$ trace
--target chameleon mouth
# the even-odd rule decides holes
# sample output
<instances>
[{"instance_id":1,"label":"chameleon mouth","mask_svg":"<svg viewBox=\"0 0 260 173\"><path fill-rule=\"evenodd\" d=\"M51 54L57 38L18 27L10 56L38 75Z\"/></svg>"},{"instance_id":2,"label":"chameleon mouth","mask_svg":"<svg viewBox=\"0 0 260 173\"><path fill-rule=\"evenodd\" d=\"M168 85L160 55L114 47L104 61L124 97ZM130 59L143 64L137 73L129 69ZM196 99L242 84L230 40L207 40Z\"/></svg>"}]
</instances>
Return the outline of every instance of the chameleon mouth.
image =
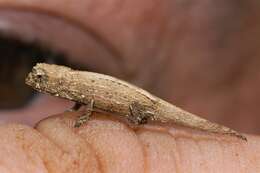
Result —
<instances>
[{"instance_id":1,"label":"chameleon mouth","mask_svg":"<svg viewBox=\"0 0 260 173\"><path fill-rule=\"evenodd\" d=\"M29 73L25 80L25 83L33 88L37 90L40 90L41 86L41 84L44 78L46 78L46 75L43 69L37 68L37 64L34 68L33 66L32 72Z\"/></svg>"},{"instance_id":2,"label":"chameleon mouth","mask_svg":"<svg viewBox=\"0 0 260 173\"><path fill-rule=\"evenodd\" d=\"M34 89L39 90L40 86L38 81L37 83L37 80L35 76L31 71L26 78L25 81L26 84Z\"/></svg>"}]
</instances>

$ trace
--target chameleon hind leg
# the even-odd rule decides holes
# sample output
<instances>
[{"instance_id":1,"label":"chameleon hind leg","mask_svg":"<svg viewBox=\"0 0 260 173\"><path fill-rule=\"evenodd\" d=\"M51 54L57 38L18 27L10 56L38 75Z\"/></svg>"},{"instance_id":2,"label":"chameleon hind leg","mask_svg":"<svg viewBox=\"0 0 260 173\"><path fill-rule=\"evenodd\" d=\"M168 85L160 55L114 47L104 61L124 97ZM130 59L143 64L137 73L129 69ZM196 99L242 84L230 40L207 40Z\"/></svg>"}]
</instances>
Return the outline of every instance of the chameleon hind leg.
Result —
<instances>
[{"instance_id":1,"label":"chameleon hind leg","mask_svg":"<svg viewBox=\"0 0 260 173\"><path fill-rule=\"evenodd\" d=\"M91 115L93 111L94 105L94 100L92 100L91 99L90 104L87 105L86 112L82 115L78 117L74 125L74 127L78 127L77 128L81 126L82 124L86 123L89 119L89 118Z\"/></svg>"},{"instance_id":2,"label":"chameleon hind leg","mask_svg":"<svg viewBox=\"0 0 260 173\"><path fill-rule=\"evenodd\" d=\"M130 104L129 108L130 112L130 116L129 114L128 119L131 123L139 125L140 124L145 124L149 121L147 120L153 120L154 115L153 111L152 111L146 106L140 104L136 102L132 102L134 103Z\"/></svg>"}]
</instances>

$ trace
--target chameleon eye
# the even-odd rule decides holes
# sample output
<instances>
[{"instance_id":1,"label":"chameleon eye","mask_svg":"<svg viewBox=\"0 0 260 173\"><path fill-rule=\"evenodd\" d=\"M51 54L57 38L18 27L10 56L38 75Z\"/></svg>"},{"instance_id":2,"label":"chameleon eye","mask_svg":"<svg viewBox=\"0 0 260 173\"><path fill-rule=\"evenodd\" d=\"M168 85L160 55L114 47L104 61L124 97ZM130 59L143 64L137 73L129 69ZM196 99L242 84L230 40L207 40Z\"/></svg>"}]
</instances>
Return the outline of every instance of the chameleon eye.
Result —
<instances>
[{"instance_id":1,"label":"chameleon eye","mask_svg":"<svg viewBox=\"0 0 260 173\"><path fill-rule=\"evenodd\" d=\"M42 77L41 73L40 75L39 73L37 76L38 79L41 79Z\"/></svg>"}]
</instances>

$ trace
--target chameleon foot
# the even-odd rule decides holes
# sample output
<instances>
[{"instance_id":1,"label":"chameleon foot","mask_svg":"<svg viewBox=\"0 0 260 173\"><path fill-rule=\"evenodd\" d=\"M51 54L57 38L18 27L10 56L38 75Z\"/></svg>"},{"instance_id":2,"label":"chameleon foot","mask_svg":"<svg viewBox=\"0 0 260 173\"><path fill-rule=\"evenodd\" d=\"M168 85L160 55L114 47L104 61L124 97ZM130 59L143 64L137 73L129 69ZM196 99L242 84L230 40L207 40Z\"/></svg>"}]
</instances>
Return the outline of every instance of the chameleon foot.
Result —
<instances>
[{"instance_id":1,"label":"chameleon foot","mask_svg":"<svg viewBox=\"0 0 260 173\"><path fill-rule=\"evenodd\" d=\"M136 102L133 102L130 106L129 108L130 112L130 116L129 114L128 119L130 122L138 125L139 124L145 124L147 123L149 119L153 119L154 115L153 111L151 110L146 106L144 106Z\"/></svg>"},{"instance_id":2,"label":"chameleon foot","mask_svg":"<svg viewBox=\"0 0 260 173\"><path fill-rule=\"evenodd\" d=\"M86 113L83 115L78 117L78 118L75 123L74 127L78 128L79 127L83 124L87 122L93 111L94 105L94 100L91 100L90 104L88 106L90 107L86 108Z\"/></svg>"},{"instance_id":3,"label":"chameleon foot","mask_svg":"<svg viewBox=\"0 0 260 173\"><path fill-rule=\"evenodd\" d=\"M90 116L92 112L85 112L87 113L82 116L78 117L78 118L75 123L74 127L78 128L79 127L83 124L87 122L88 121Z\"/></svg>"}]
</instances>

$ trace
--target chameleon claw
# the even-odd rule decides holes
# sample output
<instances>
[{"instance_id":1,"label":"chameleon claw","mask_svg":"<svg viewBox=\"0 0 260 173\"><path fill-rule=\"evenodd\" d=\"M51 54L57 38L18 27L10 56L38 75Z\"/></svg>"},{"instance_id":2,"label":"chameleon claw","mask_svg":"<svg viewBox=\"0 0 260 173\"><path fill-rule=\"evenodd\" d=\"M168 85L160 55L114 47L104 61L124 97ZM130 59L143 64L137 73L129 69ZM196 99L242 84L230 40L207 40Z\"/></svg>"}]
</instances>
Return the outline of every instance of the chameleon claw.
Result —
<instances>
[{"instance_id":1,"label":"chameleon claw","mask_svg":"<svg viewBox=\"0 0 260 173\"><path fill-rule=\"evenodd\" d=\"M84 115L80 116L79 116L74 125L75 128L78 128L89 120L91 114L92 114L94 106L94 100L91 100L89 106L90 107L86 109L86 113Z\"/></svg>"},{"instance_id":2,"label":"chameleon claw","mask_svg":"<svg viewBox=\"0 0 260 173\"><path fill-rule=\"evenodd\" d=\"M78 128L89 120L89 117L91 113L88 113L84 115L79 117L78 118L75 123L74 127L77 128Z\"/></svg>"}]
</instances>

